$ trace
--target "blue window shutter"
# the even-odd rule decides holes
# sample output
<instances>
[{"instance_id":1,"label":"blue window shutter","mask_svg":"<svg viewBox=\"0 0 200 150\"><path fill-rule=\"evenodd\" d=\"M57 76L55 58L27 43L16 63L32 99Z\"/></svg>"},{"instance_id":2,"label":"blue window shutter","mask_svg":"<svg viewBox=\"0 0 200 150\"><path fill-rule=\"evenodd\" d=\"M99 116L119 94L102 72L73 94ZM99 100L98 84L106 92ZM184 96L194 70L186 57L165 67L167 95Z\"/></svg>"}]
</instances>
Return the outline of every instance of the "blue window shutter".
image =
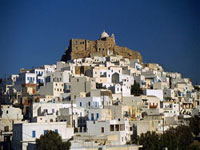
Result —
<instances>
[{"instance_id":1,"label":"blue window shutter","mask_svg":"<svg viewBox=\"0 0 200 150\"><path fill-rule=\"evenodd\" d=\"M94 120L94 115L95 114L91 113L91 120Z\"/></svg>"},{"instance_id":2,"label":"blue window shutter","mask_svg":"<svg viewBox=\"0 0 200 150\"><path fill-rule=\"evenodd\" d=\"M99 113L96 114L96 119L100 118L99 117Z\"/></svg>"},{"instance_id":3,"label":"blue window shutter","mask_svg":"<svg viewBox=\"0 0 200 150\"><path fill-rule=\"evenodd\" d=\"M44 130L44 134L48 133L46 132L48 131Z\"/></svg>"},{"instance_id":4,"label":"blue window shutter","mask_svg":"<svg viewBox=\"0 0 200 150\"><path fill-rule=\"evenodd\" d=\"M32 136L34 139L36 135L36 131L32 131Z\"/></svg>"},{"instance_id":5,"label":"blue window shutter","mask_svg":"<svg viewBox=\"0 0 200 150\"><path fill-rule=\"evenodd\" d=\"M55 129L55 132L58 133L58 129Z\"/></svg>"}]
</instances>

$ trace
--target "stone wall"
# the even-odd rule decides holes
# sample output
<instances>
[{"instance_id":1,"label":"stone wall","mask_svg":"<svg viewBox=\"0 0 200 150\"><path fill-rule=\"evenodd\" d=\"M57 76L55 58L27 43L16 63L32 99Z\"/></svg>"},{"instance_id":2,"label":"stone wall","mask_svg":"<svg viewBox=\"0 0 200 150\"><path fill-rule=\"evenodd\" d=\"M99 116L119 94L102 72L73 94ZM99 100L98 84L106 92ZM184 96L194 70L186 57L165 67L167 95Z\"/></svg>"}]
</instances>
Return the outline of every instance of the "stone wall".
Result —
<instances>
[{"instance_id":1,"label":"stone wall","mask_svg":"<svg viewBox=\"0 0 200 150\"><path fill-rule=\"evenodd\" d=\"M61 60L63 61L67 61L71 59L83 58L97 56L101 56L103 57L111 55L120 55L126 58L133 59L139 59L141 63L142 61L142 57L140 53L136 51L130 49L126 47L123 47L116 45L114 37L107 37L97 40L92 40L78 39L74 39L70 40L70 42L69 46L66 50L65 54L62 56Z\"/></svg>"}]
</instances>

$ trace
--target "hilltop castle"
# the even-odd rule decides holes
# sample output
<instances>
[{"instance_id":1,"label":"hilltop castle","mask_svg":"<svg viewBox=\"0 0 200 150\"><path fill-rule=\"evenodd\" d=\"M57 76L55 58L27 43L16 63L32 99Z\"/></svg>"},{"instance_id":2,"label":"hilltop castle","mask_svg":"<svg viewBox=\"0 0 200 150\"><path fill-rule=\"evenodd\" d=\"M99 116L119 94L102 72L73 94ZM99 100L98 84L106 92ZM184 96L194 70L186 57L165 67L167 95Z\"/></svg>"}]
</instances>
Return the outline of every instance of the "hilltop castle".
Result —
<instances>
[{"instance_id":1,"label":"hilltop castle","mask_svg":"<svg viewBox=\"0 0 200 150\"><path fill-rule=\"evenodd\" d=\"M76 39L71 39L70 42L69 46L66 50L65 54L62 56L61 60L63 61L67 61L71 59L83 58L97 56L101 56L103 57L111 55L120 55L126 58L133 59L139 59L140 62L142 62L142 57L140 53L136 51L130 49L126 47L123 47L116 45L115 40L114 34L113 33L110 37L105 31L101 33L100 38L101 39L95 40Z\"/></svg>"}]
</instances>

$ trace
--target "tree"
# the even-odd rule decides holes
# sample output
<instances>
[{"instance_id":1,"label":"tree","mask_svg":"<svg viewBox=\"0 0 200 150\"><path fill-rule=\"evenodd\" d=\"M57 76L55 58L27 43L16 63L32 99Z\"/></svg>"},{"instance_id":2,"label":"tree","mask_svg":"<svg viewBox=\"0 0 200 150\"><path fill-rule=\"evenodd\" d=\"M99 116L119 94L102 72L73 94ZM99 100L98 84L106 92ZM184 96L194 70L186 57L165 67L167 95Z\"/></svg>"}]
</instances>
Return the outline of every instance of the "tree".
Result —
<instances>
[{"instance_id":1,"label":"tree","mask_svg":"<svg viewBox=\"0 0 200 150\"><path fill-rule=\"evenodd\" d=\"M181 125L183 126L178 126L176 129L176 135L178 139L178 149L184 150L188 150L188 149L190 145L193 141L193 138L191 130L189 126L187 126Z\"/></svg>"},{"instance_id":2,"label":"tree","mask_svg":"<svg viewBox=\"0 0 200 150\"><path fill-rule=\"evenodd\" d=\"M194 141L189 147L189 150L200 150L200 143L198 141Z\"/></svg>"},{"instance_id":3,"label":"tree","mask_svg":"<svg viewBox=\"0 0 200 150\"><path fill-rule=\"evenodd\" d=\"M159 135L154 132L152 132L148 131L148 132L144 134L142 133L140 137L139 138L139 144L143 145L143 149L146 150L160 150L161 148L160 138Z\"/></svg>"},{"instance_id":4,"label":"tree","mask_svg":"<svg viewBox=\"0 0 200 150\"><path fill-rule=\"evenodd\" d=\"M39 139L36 139L36 146L38 150L69 150L71 145L72 144L68 141L66 142L62 142L62 140L61 136L57 133L53 131L49 130L48 132L47 130L47 133L43 135L41 135Z\"/></svg>"},{"instance_id":5,"label":"tree","mask_svg":"<svg viewBox=\"0 0 200 150\"><path fill-rule=\"evenodd\" d=\"M188 150L191 145L191 144L193 141L193 137L191 132L190 127L186 126L179 126L176 128L171 128L164 132L164 134L160 135L156 134L158 133L152 132L152 133L148 131L147 133L143 134L139 137L139 144L143 145L143 150L159 150L164 148L168 148L168 150L178 150L176 149L184 150Z\"/></svg>"},{"instance_id":6,"label":"tree","mask_svg":"<svg viewBox=\"0 0 200 150\"><path fill-rule=\"evenodd\" d=\"M186 126L179 126L175 128L171 128L166 131L165 131L163 135L161 135L161 142L162 147L167 147L168 149L169 150L175 150L179 149L184 150L188 150L189 147L193 140L193 137L191 132L190 127Z\"/></svg>"},{"instance_id":7,"label":"tree","mask_svg":"<svg viewBox=\"0 0 200 150\"><path fill-rule=\"evenodd\" d=\"M190 126L191 130L196 137L199 135L200 129L200 117L196 115L190 119Z\"/></svg>"},{"instance_id":8,"label":"tree","mask_svg":"<svg viewBox=\"0 0 200 150\"><path fill-rule=\"evenodd\" d=\"M163 133L165 134L161 135L161 142L162 148L167 147L168 149L169 150L176 150L178 146L178 139L176 134L176 130L175 128L171 128L165 132Z\"/></svg>"},{"instance_id":9,"label":"tree","mask_svg":"<svg viewBox=\"0 0 200 150\"><path fill-rule=\"evenodd\" d=\"M131 87L131 94L137 96L141 96L139 95L143 94L143 92L141 88L140 89L140 84L135 81L134 82L134 83Z\"/></svg>"}]
</instances>

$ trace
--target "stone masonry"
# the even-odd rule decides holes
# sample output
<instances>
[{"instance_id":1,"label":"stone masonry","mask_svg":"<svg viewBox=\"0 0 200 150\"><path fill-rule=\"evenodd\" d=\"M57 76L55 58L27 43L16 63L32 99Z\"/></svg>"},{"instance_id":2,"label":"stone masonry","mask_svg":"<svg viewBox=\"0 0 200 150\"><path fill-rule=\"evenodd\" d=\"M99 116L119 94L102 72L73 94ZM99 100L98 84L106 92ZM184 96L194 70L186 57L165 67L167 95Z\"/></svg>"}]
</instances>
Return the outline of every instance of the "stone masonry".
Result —
<instances>
[{"instance_id":1,"label":"stone masonry","mask_svg":"<svg viewBox=\"0 0 200 150\"><path fill-rule=\"evenodd\" d=\"M103 57L113 55L120 55L126 58L132 59L139 59L140 62L142 62L142 57L140 53L136 51L129 49L129 48L116 45L115 40L114 34L113 33L110 37L105 31L101 34L100 39L96 40L75 39L71 39L70 42L69 46L66 50L65 54L62 56L61 61L67 61L73 59L83 58L97 56L101 56Z\"/></svg>"}]
</instances>

